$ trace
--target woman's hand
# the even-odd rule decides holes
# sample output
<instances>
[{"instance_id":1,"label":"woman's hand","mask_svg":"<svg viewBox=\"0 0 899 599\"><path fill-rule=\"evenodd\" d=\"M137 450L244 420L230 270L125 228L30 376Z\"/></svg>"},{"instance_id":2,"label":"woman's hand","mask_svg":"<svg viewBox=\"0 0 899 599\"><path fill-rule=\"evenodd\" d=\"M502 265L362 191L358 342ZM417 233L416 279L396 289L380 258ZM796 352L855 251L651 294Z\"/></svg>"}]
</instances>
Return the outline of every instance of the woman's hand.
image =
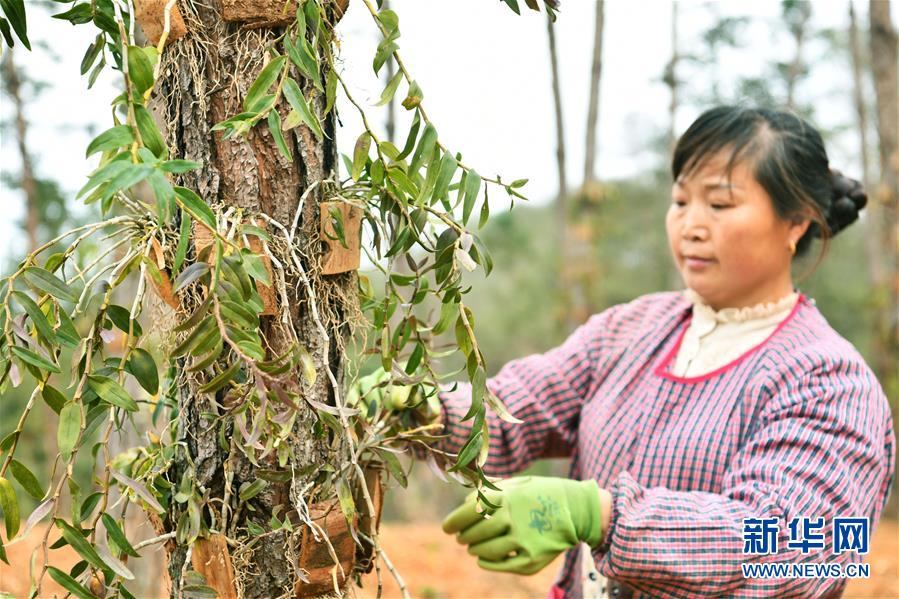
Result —
<instances>
[{"instance_id":1,"label":"woman's hand","mask_svg":"<svg viewBox=\"0 0 899 599\"><path fill-rule=\"evenodd\" d=\"M485 569L523 574L534 574L546 566L560 553L584 541L592 547L601 543L604 519L601 504L601 491L594 480L580 481L563 478L528 476L499 481L496 485L500 490L483 490L490 503L497 505L498 509L478 510L476 494L469 495L465 502L444 520L443 529L447 534L458 533L458 542L470 545L467 552L478 557L478 565Z\"/></svg>"}]
</instances>

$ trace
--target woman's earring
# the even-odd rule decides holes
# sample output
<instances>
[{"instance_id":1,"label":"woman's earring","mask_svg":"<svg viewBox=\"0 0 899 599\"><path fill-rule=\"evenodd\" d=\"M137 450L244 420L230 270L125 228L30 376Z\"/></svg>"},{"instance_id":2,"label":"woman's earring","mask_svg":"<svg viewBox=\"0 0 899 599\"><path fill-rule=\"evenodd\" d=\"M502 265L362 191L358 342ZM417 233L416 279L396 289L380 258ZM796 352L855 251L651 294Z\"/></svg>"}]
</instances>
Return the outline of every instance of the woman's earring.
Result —
<instances>
[{"instance_id":1,"label":"woman's earring","mask_svg":"<svg viewBox=\"0 0 899 599\"><path fill-rule=\"evenodd\" d=\"M796 251L796 242L792 239L789 243L789 250L791 254L791 255L795 255Z\"/></svg>"}]
</instances>

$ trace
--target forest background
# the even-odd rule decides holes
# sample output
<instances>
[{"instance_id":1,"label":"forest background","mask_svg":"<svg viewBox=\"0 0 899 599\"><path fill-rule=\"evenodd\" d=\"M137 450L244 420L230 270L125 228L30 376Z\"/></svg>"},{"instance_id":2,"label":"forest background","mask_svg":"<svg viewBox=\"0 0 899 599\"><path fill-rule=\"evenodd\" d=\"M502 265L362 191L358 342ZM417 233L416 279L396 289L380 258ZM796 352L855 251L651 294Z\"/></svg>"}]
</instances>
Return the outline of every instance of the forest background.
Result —
<instances>
[{"instance_id":1,"label":"forest background","mask_svg":"<svg viewBox=\"0 0 899 599\"><path fill-rule=\"evenodd\" d=\"M835 239L823 264L797 286L813 299L835 329L854 344L876 370L896 414L899 409L899 356L882 352L878 314L890 305L886 282L895 277L895 250L883 246L878 124L870 49L868 3L824 0L813 2L650 2L606 1L601 18L595 2L565 2L551 30L543 13L526 14L512 22L499 2L390 0L404 24L403 47L428 94L429 110L451 145L465 145L468 160L484 171L528 178L528 202L507 203L498 197L482 236L497 266L488 278L480 268L469 275L473 288L468 302L478 316L480 344L492 375L507 361L556 346L590 314L648 292L681 288L667 250L663 222L669 200L671 143L700 112L715 104L737 102L796 110L817 126L824 136L833 166L866 183L871 203L859 222ZM0 114L0 206L0 268L6 275L21 255L61 230L99 216L72 199L95 163L82 159L81 150L108 122L107 102L120 82L108 71L88 91L78 69L86 33L52 17L54 3L28 2L32 54L19 47L3 54ZM384 510L387 523L428 522L415 528L440 536L437 523L463 491L438 481L423 467L414 468L408 489L393 489ZM359 96L374 104L383 86L365 63L380 39L353 1L340 26L342 68ZM31 420L18 459L40 472L55 444L56 428ZM0 438L11 430L30 389L7 389L0 404ZM375 126L388 136L406 112L390 103ZM346 131L359 130L356 113L337 107ZM564 474L566 464L558 461L536 464L535 471ZM353 134L339 139L341 152L352 155ZM886 513L890 519L899 516L895 492ZM591 111L591 84L596 84L595 111ZM796 265L798 275L813 266L807 262ZM598 45L602 68L593 68ZM884 576L897 576L894 563ZM849 10L854 8L855 36Z\"/></svg>"}]
</instances>

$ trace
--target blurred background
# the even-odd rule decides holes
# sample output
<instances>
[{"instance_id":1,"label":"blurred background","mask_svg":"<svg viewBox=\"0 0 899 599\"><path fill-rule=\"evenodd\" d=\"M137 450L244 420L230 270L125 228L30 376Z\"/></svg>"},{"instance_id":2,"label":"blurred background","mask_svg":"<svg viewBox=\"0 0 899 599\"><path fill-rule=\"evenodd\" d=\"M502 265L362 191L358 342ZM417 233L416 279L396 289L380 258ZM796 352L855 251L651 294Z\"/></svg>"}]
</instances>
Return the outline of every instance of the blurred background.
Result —
<instances>
[{"instance_id":1,"label":"blurred background","mask_svg":"<svg viewBox=\"0 0 899 599\"><path fill-rule=\"evenodd\" d=\"M527 201L511 204L497 193L491 200L491 219L480 234L493 254L495 269L486 279L481 268L471 273L468 303L477 316L478 339L492 375L508 360L554 347L591 314L648 292L682 288L667 251L664 226L671 180L668 168L672 143L699 113L716 104L736 102L795 110L817 126L825 139L833 167L865 183L870 201L860 220L835 238L823 263L808 277L815 259L796 265L799 290L813 298L833 327L857 347L878 374L896 414L899 403L899 358L884 336L896 266L896 247L890 247L888 202L896 203L896 166L883 159L883 137L889 129L878 114L874 73L897 57L872 52L870 3L841 0L740 2L564 0L557 21L550 27L545 14L526 11L518 18L499 2L480 0L388 0L400 18L402 57L425 93L425 104L445 143L485 175L501 174L506 180L528 178ZM6 274L26 252L63 230L100 216L72 199L96 163L82 156L90 138L110 125L110 100L119 93L113 72L101 72L90 88L79 67L90 39L85 31L50 16L62 10L51 2L27 1L32 53L19 47L3 53L0 104L0 268ZM439 481L422 465L412 465L409 489L392 489L385 505L384 544L415 597L544 596L554 576L554 567L528 579L484 573L439 530L439 521L464 492ZM387 139L406 128L406 111L400 106L373 107L385 84L372 73L370 59L380 37L364 7L353 1L339 26L341 69ZM870 555L872 580L853 582L846 597L899 597L897 501L894 493ZM36 472L55 454L56 416L45 406L45 420L32 419L18 457ZM24 386L6 391L0 404L0 438L12 429L29 392ZM0 567L0 590L18 596L30 549L22 542L10 555L21 568ZM339 104L342 123L341 149L349 155L361 125L347 104ZM567 464L548 460L532 467L537 472L565 475ZM892 5L892 40L899 18ZM150 557L147 574L160 566Z\"/></svg>"}]
</instances>

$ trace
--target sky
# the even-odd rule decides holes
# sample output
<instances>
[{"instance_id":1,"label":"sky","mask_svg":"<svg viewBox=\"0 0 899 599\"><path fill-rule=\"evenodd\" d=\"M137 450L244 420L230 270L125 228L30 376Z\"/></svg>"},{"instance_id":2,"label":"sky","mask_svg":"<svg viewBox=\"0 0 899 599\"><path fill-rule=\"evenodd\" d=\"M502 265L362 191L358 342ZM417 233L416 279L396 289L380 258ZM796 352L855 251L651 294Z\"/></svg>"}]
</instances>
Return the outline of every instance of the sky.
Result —
<instances>
[{"instance_id":1,"label":"sky","mask_svg":"<svg viewBox=\"0 0 899 599\"><path fill-rule=\"evenodd\" d=\"M501 174L504 180L529 178L525 193L535 205L552 200L556 191L555 133L545 15L526 10L518 17L498 0L390 0L400 22L400 55L424 93L424 105L445 144L484 175ZM596 171L600 179L649 175L661 158L651 147L652 139L667 130L669 93L660 78L671 53L671 0L606 0ZM118 72L106 71L90 91L78 68L92 28L49 18L44 9L29 7L29 30L34 50L30 54L18 45L14 52L17 67L51 86L25 108L30 127L28 141L39 176L55 178L72 198L96 164L97 156L87 161L83 152L92 137L112 125L110 100L117 95ZM701 2L679 0L680 52L700 52L700 34L720 15L746 15L754 18L745 32L746 47L718 55L717 73L726 88L736 77L762 74L772 60L790 60L794 48L779 24L779 0ZM556 25L569 187L581 184L595 5L593 0L564 0ZM380 35L361 0L352 0L339 29L341 69L357 100L367 102L370 118L383 127L384 109L375 106L385 82L374 75L371 62ZM854 123L847 56L835 55L820 42L812 40L806 56L817 65L799 92L799 99L815 105L815 124L831 130ZM25 244L18 222L23 218L23 194L3 186L0 193L4 214L0 222L0 264L23 252ZM851 175L858 172L857 137L851 128L829 142L830 163ZM846 28L849 3L844 0L814 0L812 28ZM343 127L339 132L339 148L349 154L362 125L352 106L343 99L337 104ZM687 95L703 95L710 87L710 71L691 68L678 74ZM20 167L12 129L0 139L0 170L16 174ZM706 106L689 105L679 111L674 128L680 134ZM398 136L404 135L410 114L399 106ZM0 119L11 120L11 102L4 96L0 105ZM855 2L861 24L867 22L867 2ZM50 45L49 51L36 45L40 40ZM404 98L405 83L396 95Z\"/></svg>"}]
</instances>

